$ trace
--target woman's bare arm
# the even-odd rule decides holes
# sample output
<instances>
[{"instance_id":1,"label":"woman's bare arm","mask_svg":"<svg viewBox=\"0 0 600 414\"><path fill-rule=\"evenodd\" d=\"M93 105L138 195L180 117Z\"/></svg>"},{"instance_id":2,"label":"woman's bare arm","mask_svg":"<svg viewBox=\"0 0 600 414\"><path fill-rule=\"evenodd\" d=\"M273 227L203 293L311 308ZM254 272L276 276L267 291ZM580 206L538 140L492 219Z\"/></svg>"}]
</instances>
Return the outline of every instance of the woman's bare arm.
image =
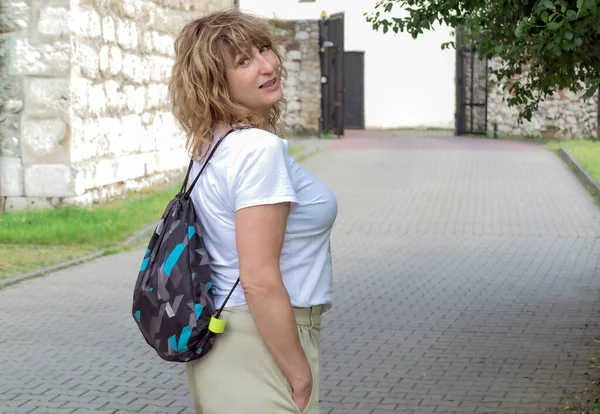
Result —
<instances>
[{"instance_id":1,"label":"woman's bare arm","mask_svg":"<svg viewBox=\"0 0 600 414\"><path fill-rule=\"evenodd\" d=\"M248 305L259 331L275 360L292 386L296 398L308 401L312 387L312 378L308 361L300 342L295 319L289 297L281 276L280 265L280 258L289 211L289 203L254 206L238 210L235 217L236 241L240 266L240 279Z\"/></svg>"}]
</instances>

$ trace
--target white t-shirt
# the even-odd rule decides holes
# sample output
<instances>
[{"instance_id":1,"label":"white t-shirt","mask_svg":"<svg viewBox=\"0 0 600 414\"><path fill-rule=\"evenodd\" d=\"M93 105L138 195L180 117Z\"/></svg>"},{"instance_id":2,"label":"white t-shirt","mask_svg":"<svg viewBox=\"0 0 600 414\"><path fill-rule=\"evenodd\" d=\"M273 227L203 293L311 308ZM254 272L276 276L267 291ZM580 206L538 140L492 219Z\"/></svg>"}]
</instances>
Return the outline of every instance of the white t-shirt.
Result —
<instances>
[{"instance_id":1,"label":"white t-shirt","mask_svg":"<svg viewBox=\"0 0 600 414\"><path fill-rule=\"evenodd\" d=\"M216 306L220 307L239 276L239 264L235 236L235 211L245 207L283 202L291 202L291 207L280 259L281 274L293 306L300 307L323 305L326 311L332 304L332 267L330 245L330 235L338 210L335 196L324 183L305 170L287 153L287 142L275 135L260 129L246 129L232 132L222 142L196 184L192 192L192 199L202 227L206 248L210 256ZM246 301L242 288L239 284L227 303L226 307L244 305ZM190 177L192 182L202 168L200 164L194 163ZM214 148L215 140L210 149Z\"/></svg>"}]
</instances>

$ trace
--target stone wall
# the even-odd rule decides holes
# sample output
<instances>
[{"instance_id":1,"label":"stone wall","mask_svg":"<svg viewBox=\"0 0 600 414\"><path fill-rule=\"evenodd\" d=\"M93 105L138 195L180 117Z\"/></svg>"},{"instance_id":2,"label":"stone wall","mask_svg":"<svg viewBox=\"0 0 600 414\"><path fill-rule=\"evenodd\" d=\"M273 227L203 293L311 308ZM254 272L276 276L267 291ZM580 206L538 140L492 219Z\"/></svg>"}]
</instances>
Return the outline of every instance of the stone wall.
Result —
<instances>
[{"instance_id":1,"label":"stone wall","mask_svg":"<svg viewBox=\"0 0 600 414\"><path fill-rule=\"evenodd\" d=\"M173 61L173 41L180 28L196 16L233 5L233 0L3 0L0 12L0 197L6 210L61 203L92 202L124 194L128 189L137 189L165 180L187 164L183 137L166 105L166 85Z\"/></svg>"},{"instance_id":2,"label":"stone wall","mask_svg":"<svg viewBox=\"0 0 600 414\"><path fill-rule=\"evenodd\" d=\"M289 104L284 119L289 135L298 134L316 135L318 132L321 107L320 62L319 45L319 34L318 21L303 20L295 21L286 21L274 20L273 23L275 27L275 36L287 58L285 65L288 70L288 79L283 85L284 95Z\"/></svg>"},{"instance_id":3,"label":"stone wall","mask_svg":"<svg viewBox=\"0 0 600 414\"><path fill-rule=\"evenodd\" d=\"M533 116L531 122L525 121L519 125L517 121L518 108L509 108L507 103L502 100L508 96L501 87L490 83L488 99L488 125L491 130L495 122L498 124L498 131L500 135L513 136L528 136L564 139L573 139L596 136L598 123L598 92L587 101L582 98L583 91L577 94L567 91L560 91L549 97L539 105L539 109ZM489 63L494 66L499 65L500 61L494 60Z\"/></svg>"}]
</instances>

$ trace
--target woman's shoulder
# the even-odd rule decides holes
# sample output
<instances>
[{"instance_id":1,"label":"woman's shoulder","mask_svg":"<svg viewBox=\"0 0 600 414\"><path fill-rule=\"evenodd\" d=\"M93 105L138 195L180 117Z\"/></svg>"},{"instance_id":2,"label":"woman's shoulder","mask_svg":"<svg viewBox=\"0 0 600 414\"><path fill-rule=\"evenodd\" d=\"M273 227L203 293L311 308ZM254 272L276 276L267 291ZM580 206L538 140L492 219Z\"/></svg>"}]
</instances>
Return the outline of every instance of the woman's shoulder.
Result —
<instances>
[{"instance_id":1,"label":"woman's shoulder","mask_svg":"<svg viewBox=\"0 0 600 414\"><path fill-rule=\"evenodd\" d=\"M272 133L258 128L248 128L235 131L229 134L222 143L226 148L225 152L234 160L232 165L237 165L244 162L260 162L261 160L267 162L276 158L287 158L287 141Z\"/></svg>"},{"instance_id":2,"label":"woman's shoulder","mask_svg":"<svg viewBox=\"0 0 600 414\"><path fill-rule=\"evenodd\" d=\"M286 147L286 142L278 136L268 131L257 128L246 128L231 132L224 140L233 148L240 148L240 150L250 151L249 152L271 148L281 148Z\"/></svg>"}]
</instances>

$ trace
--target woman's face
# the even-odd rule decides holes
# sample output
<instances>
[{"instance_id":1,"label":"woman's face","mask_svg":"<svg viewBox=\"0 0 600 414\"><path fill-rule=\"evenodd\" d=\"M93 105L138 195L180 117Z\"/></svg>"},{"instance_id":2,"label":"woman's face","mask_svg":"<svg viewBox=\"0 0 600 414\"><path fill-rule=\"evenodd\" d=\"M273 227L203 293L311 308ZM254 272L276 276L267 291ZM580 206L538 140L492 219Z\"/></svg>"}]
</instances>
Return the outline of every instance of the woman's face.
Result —
<instances>
[{"instance_id":1,"label":"woman's face","mask_svg":"<svg viewBox=\"0 0 600 414\"><path fill-rule=\"evenodd\" d=\"M269 45L259 48L254 46L246 53L238 53L227 67L226 72L227 85L230 96L234 102L243 106L258 115L266 118L273 106L283 98L283 92L280 83L278 62L277 57Z\"/></svg>"}]
</instances>

